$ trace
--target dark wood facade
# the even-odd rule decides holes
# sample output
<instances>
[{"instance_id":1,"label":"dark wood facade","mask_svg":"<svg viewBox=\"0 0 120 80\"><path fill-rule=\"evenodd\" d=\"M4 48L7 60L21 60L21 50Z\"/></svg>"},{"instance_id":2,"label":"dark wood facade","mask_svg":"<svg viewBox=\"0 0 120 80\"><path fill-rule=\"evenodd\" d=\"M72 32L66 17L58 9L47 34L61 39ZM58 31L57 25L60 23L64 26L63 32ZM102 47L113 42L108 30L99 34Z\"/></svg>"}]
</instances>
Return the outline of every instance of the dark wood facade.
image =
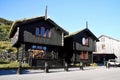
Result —
<instances>
[{"instance_id":1,"label":"dark wood facade","mask_svg":"<svg viewBox=\"0 0 120 80\"><path fill-rule=\"evenodd\" d=\"M13 45L13 46L17 47L17 45L15 45L20 43L18 42L22 43L26 43L24 42L31 43L41 44L48 45L63 46L63 42L62 41L64 40L62 40L64 36L65 35L69 33L67 32L63 29L61 28L54 22L50 19L44 20L44 17L39 17L37 18L31 19L20 21L16 21L13 25L12 29L11 30L10 37L12 41ZM39 33L41 32L39 31L37 32L39 32L37 36L36 29L37 28L41 28L39 27L44 27L45 29L49 29L50 31L50 37L41 36Z\"/></svg>"},{"instance_id":2,"label":"dark wood facade","mask_svg":"<svg viewBox=\"0 0 120 80\"><path fill-rule=\"evenodd\" d=\"M74 33L70 35L65 36L65 40L64 41L65 45L64 46L65 53L64 57L65 55L65 60L69 63L73 62L74 63L80 63L78 62L88 63L92 62L92 56L93 58L92 53L94 50L95 52L96 45L96 41L98 41L97 37L87 28L84 29L78 32Z\"/></svg>"},{"instance_id":3,"label":"dark wood facade","mask_svg":"<svg viewBox=\"0 0 120 80\"><path fill-rule=\"evenodd\" d=\"M28 19L16 21L14 22L10 31L10 35L9 36L11 40L12 43L12 47L13 46L17 48L18 48L18 60L24 60L29 63L30 63L31 66L41 66L43 64L44 66L44 63L40 62L40 60L58 60L56 59L61 58L61 49L63 48L64 44L64 36L69 34L68 33L68 32L63 29L59 26L53 21L50 19L49 18L45 20L45 17L43 16L41 17L40 17ZM39 54L36 54L37 53Z\"/></svg>"}]
</instances>

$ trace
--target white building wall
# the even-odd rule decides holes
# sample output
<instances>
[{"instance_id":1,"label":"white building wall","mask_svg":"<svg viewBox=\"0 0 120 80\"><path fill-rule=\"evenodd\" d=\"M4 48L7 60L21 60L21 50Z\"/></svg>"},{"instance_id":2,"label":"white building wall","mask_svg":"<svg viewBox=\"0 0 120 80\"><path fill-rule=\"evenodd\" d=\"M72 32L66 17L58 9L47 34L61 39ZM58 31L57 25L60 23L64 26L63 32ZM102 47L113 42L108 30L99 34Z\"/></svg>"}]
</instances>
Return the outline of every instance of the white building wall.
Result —
<instances>
[{"instance_id":1,"label":"white building wall","mask_svg":"<svg viewBox=\"0 0 120 80\"><path fill-rule=\"evenodd\" d=\"M109 37L107 36L102 35L99 39L100 41L96 43L96 50L97 48L96 52L99 53L114 53L120 60L120 41Z\"/></svg>"}]
</instances>

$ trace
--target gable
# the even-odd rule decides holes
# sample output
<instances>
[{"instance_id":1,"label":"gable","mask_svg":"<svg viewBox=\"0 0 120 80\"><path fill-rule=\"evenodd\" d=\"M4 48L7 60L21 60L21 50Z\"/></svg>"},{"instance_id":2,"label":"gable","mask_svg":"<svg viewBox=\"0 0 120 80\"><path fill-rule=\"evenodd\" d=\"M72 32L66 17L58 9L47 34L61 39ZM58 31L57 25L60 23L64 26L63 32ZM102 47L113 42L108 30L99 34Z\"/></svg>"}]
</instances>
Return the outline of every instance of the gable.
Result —
<instances>
[{"instance_id":1,"label":"gable","mask_svg":"<svg viewBox=\"0 0 120 80\"><path fill-rule=\"evenodd\" d=\"M118 42L120 42L120 40L110 37L105 35L101 35L99 38L99 40L103 38L105 38Z\"/></svg>"},{"instance_id":2,"label":"gable","mask_svg":"<svg viewBox=\"0 0 120 80\"><path fill-rule=\"evenodd\" d=\"M37 22L43 21L43 23L46 22L44 23L49 23L50 24L57 29L64 33L64 35L67 35L69 33L66 31L58 25L53 21L52 20L48 18L49 19L45 20L44 16L40 16L42 17L38 17L29 19L18 20L13 23L9 33L9 38L11 38L15 33L17 29L17 27L22 27L20 26L25 25Z\"/></svg>"},{"instance_id":3,"label":"gable","mask_svg":"<svg viewBox=\"0 0 120 80\"><path fill-rule=\"evenodd\" d=\"M65 36L65 38L71 37L76 38L89 37L90 37L94 40L99 41L97 37L87 28L84 29L77 32L75 32L69 35Z\"/></svg>"}]
</instances>

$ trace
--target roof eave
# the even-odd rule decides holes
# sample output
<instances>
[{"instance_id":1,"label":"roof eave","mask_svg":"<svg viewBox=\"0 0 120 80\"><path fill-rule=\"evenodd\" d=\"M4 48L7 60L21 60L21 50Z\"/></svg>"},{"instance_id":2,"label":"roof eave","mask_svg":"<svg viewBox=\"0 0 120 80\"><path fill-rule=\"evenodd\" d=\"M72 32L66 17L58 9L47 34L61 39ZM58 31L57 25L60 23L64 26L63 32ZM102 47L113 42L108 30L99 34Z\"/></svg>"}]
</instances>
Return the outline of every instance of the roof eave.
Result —
<instances>
[{"instance_id":1,"label":"roof eave","mask_svg":"<svg viewBox=\"0 0 120 80\"><path fill-rule=\"evenodd\" d=\"M65 30L57 24L52 20L50 18L46 19L52 24L59 28L59 29L65 33L66 36L67 34L68 36L69 32Z\"/></svg>"},{"instance_id":2,"label":"roof eave","mask_svg":"<svg viewBox=\"0 0 120 80\"><path fill-rule=\"evenodd\" d=\"M11 38L13 30L14 30L15 26L17 23L17 21L14 21L10 29L9 34L9 38Z\"/></svg>"}]
</instances>

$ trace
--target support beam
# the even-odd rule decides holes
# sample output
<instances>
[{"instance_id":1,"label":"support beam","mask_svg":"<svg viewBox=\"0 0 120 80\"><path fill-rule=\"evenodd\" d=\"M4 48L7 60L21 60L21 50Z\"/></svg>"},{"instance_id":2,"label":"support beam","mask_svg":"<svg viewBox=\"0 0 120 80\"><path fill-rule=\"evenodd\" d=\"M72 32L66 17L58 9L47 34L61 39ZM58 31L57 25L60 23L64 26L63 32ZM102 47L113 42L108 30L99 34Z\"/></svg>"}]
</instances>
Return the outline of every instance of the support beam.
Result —
<instances>
[{"instance_id":1,"label":"support beam","mask_svg":"<svg viewBox=\"0 0 120 80\"><path fill-rule=\"evenodd\" d=\"M25 52L25 45L24 44L20 44L22 45L17 49L18 53L18 63L19 61L18 67L17 74L22 74L22 67L23 55Z\"/></svg>"},{"instance_id":2,"label":"support beam","mask_svg":"<svg viewBox=\"0 0 120 80\"><path fill-rule=\"evenodd\" d=\"M18 66L17 74L22 74L22 62L20 60Z\"/></svg>"},{"instance_id":3,"label":"support beam","mask_svg":"<svg viewBox=\"0 0 120 80\"><path fill-rule=\"evenodd\" d=\"M64 68L65 71L68 71L68 63L66 62L64 62L65 67Z\"/></svg>"},{"instance_id":4,"label":"support beam","mask_svg":"<svg viewBox=\"0 0 120 80\"><path fill-rule=\"evenodd\" d=\"M44 70L47 74L49 71L48 62L46 60L45 64L45 68Z\"/></svg>"}]
</instances>

